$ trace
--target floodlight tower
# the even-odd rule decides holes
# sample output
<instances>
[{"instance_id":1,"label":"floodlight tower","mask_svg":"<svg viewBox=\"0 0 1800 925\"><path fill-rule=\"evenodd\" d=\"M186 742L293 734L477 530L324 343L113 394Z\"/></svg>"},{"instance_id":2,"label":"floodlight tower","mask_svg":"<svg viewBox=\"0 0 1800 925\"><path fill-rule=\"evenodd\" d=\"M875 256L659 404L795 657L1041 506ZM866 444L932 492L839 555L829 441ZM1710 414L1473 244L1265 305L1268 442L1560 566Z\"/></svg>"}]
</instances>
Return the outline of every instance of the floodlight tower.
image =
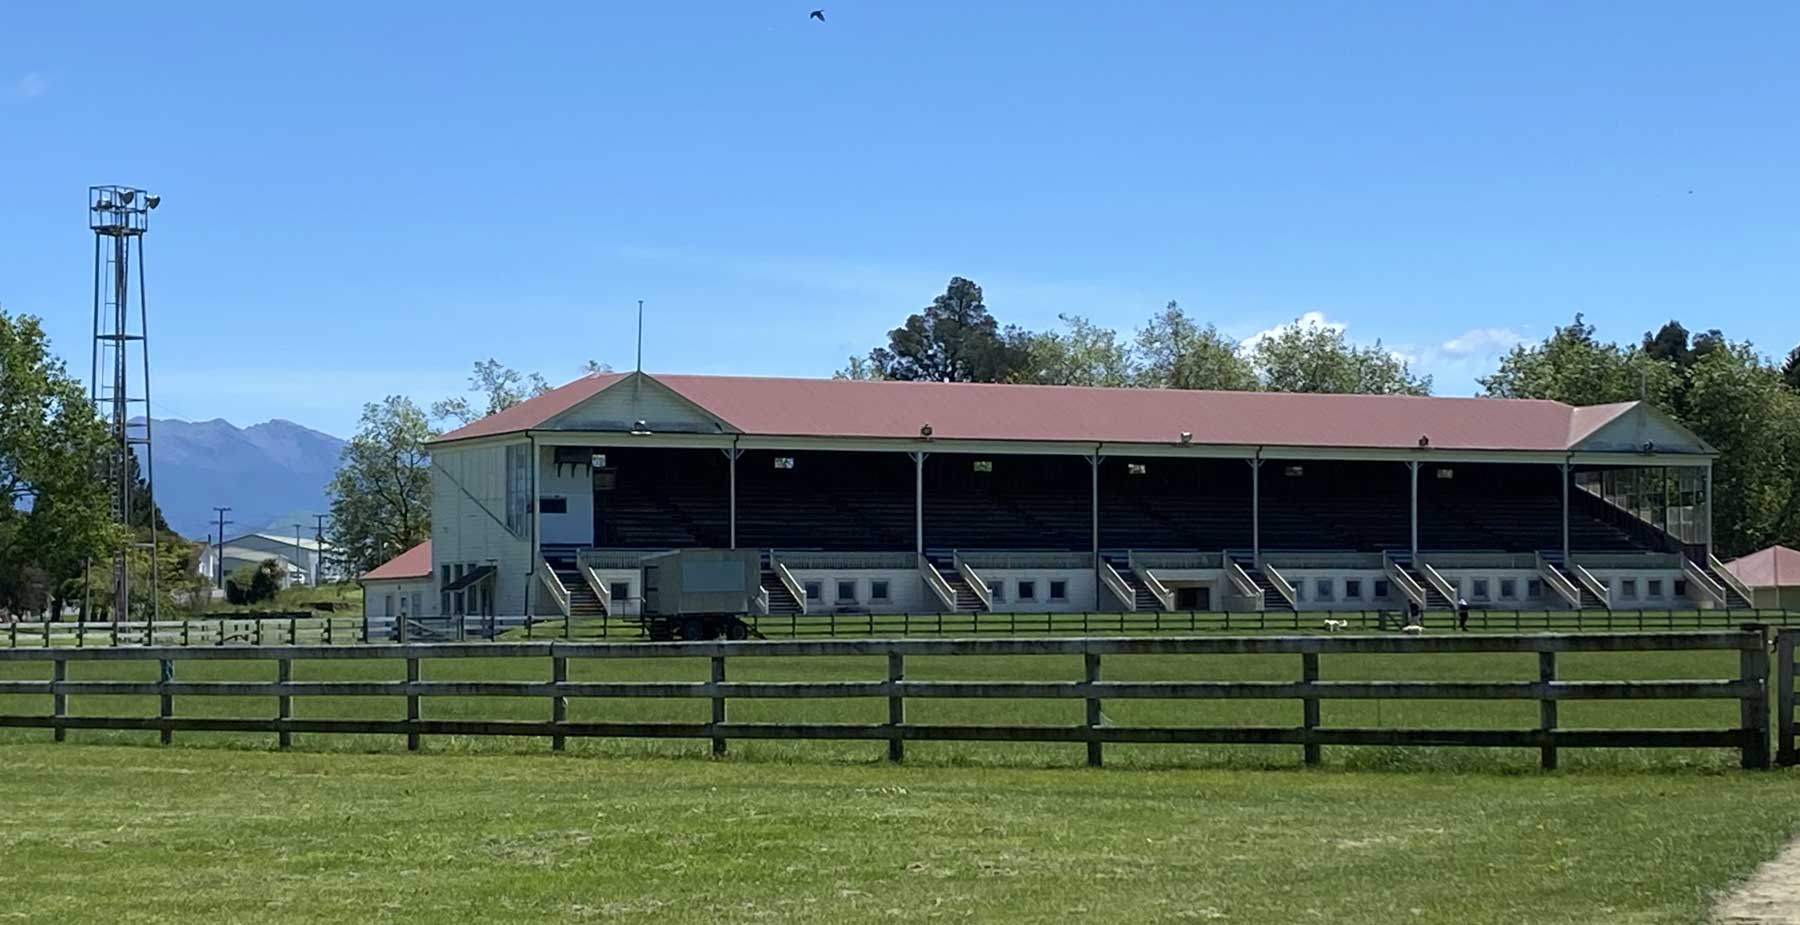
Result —
<instances>
[{"instance_id":1,"label":"floodlight tower","mask_svg":"<svg viewBox=\"0 0 1800 925\"><path fill-rule=\"evenodd\" d=\"M113 493L113 518L126 534L114 556L114 622L129 620L131 606L129 566L132 548L146 548L150 555L148 620L157 618L157 542L154 518L154 473L151 448L147 314L144 290L143 238L149 213L160 205L161 198L135 188L111 185L89 188L90 229L95 233L93 372L91 382L93 402L108 425L111 439L104 472ZM137 542L131 528L137 487L132 459L135 452L141 464L147 497L141 502L150 513L148 542ZM135 258L137 279L135 320L132 309L132 265Z\"/></svg>"}]
</instances>

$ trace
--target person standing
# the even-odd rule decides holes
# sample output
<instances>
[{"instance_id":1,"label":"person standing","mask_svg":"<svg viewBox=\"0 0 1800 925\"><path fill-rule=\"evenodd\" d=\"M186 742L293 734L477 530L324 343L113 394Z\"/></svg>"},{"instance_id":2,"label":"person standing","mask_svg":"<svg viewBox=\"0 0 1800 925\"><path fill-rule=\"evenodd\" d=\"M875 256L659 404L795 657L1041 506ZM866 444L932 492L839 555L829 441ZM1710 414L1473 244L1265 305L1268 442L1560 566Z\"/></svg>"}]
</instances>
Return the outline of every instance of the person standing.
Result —
<instances>
[{"instance_id":1,"label":"person standing","mask_svg":"<svg viewBox=\"0 0 1800 925\"><path fill-rule=\"evenodd\" d=\"M1458 627L1460 631L1467 631L1468 625L1470 607L1466 598L1459 597L1456 604L1457 609Z\"/></svg>"}]
</instances>

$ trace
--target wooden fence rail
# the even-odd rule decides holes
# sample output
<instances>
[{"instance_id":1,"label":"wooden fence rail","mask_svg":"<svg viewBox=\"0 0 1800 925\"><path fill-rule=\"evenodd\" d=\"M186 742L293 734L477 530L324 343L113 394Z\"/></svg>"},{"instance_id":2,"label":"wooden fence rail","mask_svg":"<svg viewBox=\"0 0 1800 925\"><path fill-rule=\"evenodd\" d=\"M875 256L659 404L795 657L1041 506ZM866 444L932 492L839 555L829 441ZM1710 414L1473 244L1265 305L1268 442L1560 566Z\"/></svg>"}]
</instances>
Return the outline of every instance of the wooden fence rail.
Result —
<instances>
[{"instance_id":1,"label":"wooden fence rail","mask_svg":"<svg viewBox=\"0 0 1800 925\"><path fill-rule=\"evenodd\" d=\"M412 750L424 735L541 736L561 750L570 736L710 739L714 753L723 753L730 739L840 739L886 741L890 758L901 761L907 741L1085 742L1090 764L1100 765L1106 743L1270 744L1302 746L1306 763L1317 764L1325 745L1536 747L1546 768L1555 767L1559 747L1739 749L1744 767L1769 766L1769 668L1765 627L1752 625L1740 630L1659 634L1565 635L1146 637L975 639L891 639L685 643L512 642L396 645L34 648L0 649L0 663L50 662L49 680L0 680L0 695L51 695L49 715L0 715L0 727L50 728L60 742L68 729L157 730L166 744L176 731L266 732L286 747L293 733L403 734ZM1325 725L1321 701L1371 699L1538 701L1540 722L1535 729L1360 728ZM1425 655L1456 653L1535 653L1539 678L1526 681L1321 681L1320 661L1335 655ZM1106 723L1101 707L1105 700L1301 700L1300 726L1119 726ZM1565 700L1649 701L1670 699L1739 701L1739 725L1727 729L1559 728L1556 705ZM1566 681L1555 678L1558 654L1732 650L1740 653L1737 677L1716 679ZM1296 681L1102 681L1103 658L1133 655L1299 655ZM906 721L906 701L937 698L1069 700L1085 703L1084 722L1070 726L917 724ZM919 681L906 678L907 658L941 656L1081 656L1080 680L1014 681ZM728 701L751 699L882 698L888 703L886 723L731 723ZM727 668L734 660L884 655L886 678L854 681L730 681ZM711 702L708 722L573 722L566 717L569 698L685 698ZM706 658L711 670L707 681L569 681L570 660ZM420 662L466 658L549 660L549 677L542 681L423 681ZM425 718L420 703L438 697L547 698L546 721ZM322 696L405 697L404 720L294 718L292 699ZM294 661L405 661L405 681L293 681ZM277 681L176 681L176 662L207 660L276 661ZM177 699L208 696L273 697L279 702L275 717L175 716ZM68 698L122 695L158 696L157 716L73 715ZM70 662L159 662L161 681L70 680Z\"/></svg>"}]
</instances>

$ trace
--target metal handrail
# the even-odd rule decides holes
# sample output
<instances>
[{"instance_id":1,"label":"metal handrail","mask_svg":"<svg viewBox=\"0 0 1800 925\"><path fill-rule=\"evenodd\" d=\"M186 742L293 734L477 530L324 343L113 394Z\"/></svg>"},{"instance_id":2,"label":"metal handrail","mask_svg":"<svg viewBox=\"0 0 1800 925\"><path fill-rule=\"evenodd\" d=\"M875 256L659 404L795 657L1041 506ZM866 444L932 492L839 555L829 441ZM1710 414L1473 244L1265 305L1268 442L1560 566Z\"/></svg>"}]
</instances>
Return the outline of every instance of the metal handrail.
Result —
<instances>
[{"instance_id":1,"label":"metal handrail","mask_svg":"<svg viewBox=\"0 0 1800 925\"><path fill-rule=\"evenodd\" d=\"M771 568L791 596L798 602L799 612L805 615L808 611L808 600L804 587L795 577L786 565L777 558L772 550L770 556Z\"/></svg>"},{"instance_id":2,"label":"metal handrail","mask_svg":"<svg viewBox=\"0 0 1800 925\"><path fill-rule=\"evenodd\" d=\"M1734 574L1725 568L1724 564L1715 556L1708 553L1708 566L1726 586L1737 593L1753 605L1755 601L1754 592Z\"/></svg>"},{"instance_id":3,"label":"metal handrail","mask_svg":"<svg viewBox=\"0 0 1800 925\"><path fill-rule=\"evenodd\" d=\"M1447 600L1454 602L1460 600L1460 594L1458 589L1450 584L1432 565L1419 560L1415 564L1430 586Z\"/></svg>"},{"instance_id":4,"label":"metal handrail","mask_svg":"<svg viewBox=\"0 0 1800 925\"><path fill-rule=\"evenodd\" d=\"M1573 607L1579 610L1581 606L1581 597L1579 588L1560 570L1540 553L1536 552L1535 559L1539 576Z\"/></svg>"},{"instance_id":5,"label":"metal handrail","mask_svg":"<svg viewBox=\"0 0 1800 925\"><path fill-rule=\"evenodd\" d=\"M1122 577L1111 563L1101 559L1099 570L1100 579L1124 606L1127 612L1133 612L1137 611L1136 596L1124 582Z\"/></svg>"},{"instance_id":6,"label":"metal handrail","mask_svg":"<svg viewBox=\"0 0 1800 925\"><path fill-rule=\"evenodd\" d=\"M1596 596L1606 608L1611 609L1611 596L1610 589L1606 584L1601 582L1584 567L1578 564L1571 564L1570 571L1586 590Z\"/></svg>"},{"instance_id":7,"label":"metal handrail","mask_svg":"<svg viewBox=\"0 0 1800 925\"><path fill-rule=\"evenodd\" d=\"M1298 596L1292 583L1277 571L1274 566L1265 561L1259 570L1268 579L1272 587L1287 601L1290 608L1297 609Z\"/></svg>"},{"instance_id":8,"label":"metal handrail","mask_svg":"<svg viewBox=\"0 0 1800 925\"><path fill-rule=\"evenodd\" d=\"M549 593L553 601L557 604L560 614L566 618L570 616L570 607L569 592L555 572L544 559L540 558L538 570L539 581Z\"/></svg>"},{"instance_id":9,"label":"metal handrail","mask_svg":"<svg viewBox=\"0 0 1800 925\"><path fill-rule=\"evenodd\" d=\"M954 565L958 573L969 587L985 611L993 611L992 593L986 583L962 557L959 553L953 552L952 556Z\"/></svg>"}]
</instances>

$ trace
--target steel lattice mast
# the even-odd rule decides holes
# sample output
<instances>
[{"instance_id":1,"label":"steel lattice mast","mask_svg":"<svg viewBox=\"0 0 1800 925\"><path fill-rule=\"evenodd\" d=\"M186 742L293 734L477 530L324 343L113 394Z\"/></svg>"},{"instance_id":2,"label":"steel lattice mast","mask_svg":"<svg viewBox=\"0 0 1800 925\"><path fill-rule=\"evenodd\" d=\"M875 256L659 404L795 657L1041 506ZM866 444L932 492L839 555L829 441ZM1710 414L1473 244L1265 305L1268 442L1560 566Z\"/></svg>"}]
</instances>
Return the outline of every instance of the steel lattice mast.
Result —
<instances>
[{"instance_id":1,"label":"steel lattice mast","mask_svg":"<svg viewBox=\"0 0 1800 925\"><path fill-rule=\"evenodd\" d=\"M158 616L157 553L149 382L150 373L144 275L143 242L149 212L160 204L160 197L126 186L95 186L89 190L90 227L95 234L93 373L90 380L95 407L108 425L111 438L104 474L111 488L113 518L126 535L113 557L113 621L128 621L131 610L130 567L132 549L148 549L150 593L144 616L152 621ZM141 465L146 496L141 503L148 512L148 540L138 541L131 523L137 489L132 457L135 452ZM137 277L135 320L132 309L132 273L134 260Z\"/></svg>"}]
</instances>

